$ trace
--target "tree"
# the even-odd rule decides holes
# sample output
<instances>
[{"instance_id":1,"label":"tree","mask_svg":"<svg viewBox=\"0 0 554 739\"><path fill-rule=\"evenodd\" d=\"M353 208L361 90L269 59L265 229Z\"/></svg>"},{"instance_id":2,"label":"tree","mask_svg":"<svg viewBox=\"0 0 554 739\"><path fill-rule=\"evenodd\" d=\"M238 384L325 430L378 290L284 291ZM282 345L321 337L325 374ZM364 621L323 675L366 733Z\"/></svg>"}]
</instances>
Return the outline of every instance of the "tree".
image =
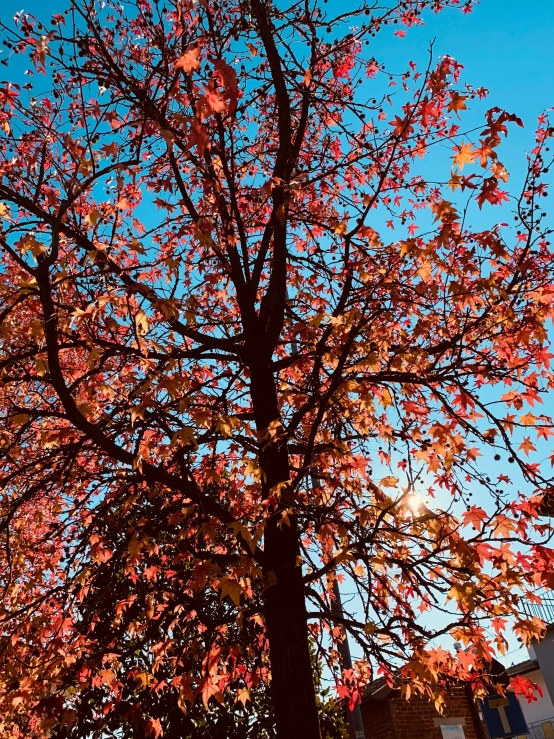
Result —
<instances>
[{"instance_id":1,"label":"tree","mask_svg":"<svg viewBox=\"0 0 554 739\"><path fill-rule=\"evenodd\" d=\"M553 314L553 255L541 207L553 131L542 115L520 197L503 190L508 177L496 150L517 116L492 107L479 134L464 133L457 118L486 92L460 83L460 65L448 56L398 75L371 56L370 38L391 24L415 25L425 10L439 10L458 1L410 0L346 9L335 15L318 1L275 5L265 0L76 2L47 27L23 13L3 33L12 56L29 55L34 67L21 85L13 78L0 89L1 345L2 678L0 695L4 735L25 737L72 731L78 696L101 687L110 697L101 708L107 720L138 682L151 690L163 674L185 712L198 702L233 701L260 680L269 681L278 739L320 738L309 638L333 669L340 697L355 704L365 683L375 672L441 701L442 680L477 676L495 649L503 652L506 616L526 640L544 628L520 607L526 593L552 585L550 525L539 520L553 484L544 449L553 433L552 418L535 409L552 383L547 323ZM469 225L477 207L485 213L507 201L514 213L516 233L503 222L479 231ZM451 149L451 166L429 181L415 164L432 146ZM346 575L359 596L359 607L341 617L333 603L333 581ZM353 672L341 671L336 646L347 630L362 656ZM142 633L150 650L148 674L139 677L145 651L121 656L123 629L130 640ZM159 737L165 728L144 699L137 703L146 732ZM452 655L429 640L450 633L468 648ZM513 463L514 474L492 471L500 457ZM423 509L414 491L425 486L432 500ZM151 531L151 513L139 513L147 499L159 514ZM496 637L489 639L484 625L492 616ZM442 618L430 624L424 614L431 609ZM477 487L479 506L469 500Z\"/></svg>"},{"instance_id":2,"label":"tree","mask_svg":"<svg viewBox=\"0 0 554 739\"><path fill-rule=\"evenodd\" d=\"M111 674L108 682L98 681L85 684L74 698L63 722L55 736L59 739L68 735L87 739L92 736L113 737L124 736L143 737L160 725L166 735L191 739L200 735L206 739L274 739L275 724L267 681L267 658L254 623L233 624L229 604L210 589L200 591L194 603L204 628L200 631L197 620L179 618L167 611L157 616L150 612L154 604L149 578L131 580L126 574L130 538L127 532L133 528L135 541L139 530L141 539L156 542L156 549L143 556L142 564L148 571L156 569L161 560L171 561L173 568L179 570L179 582L186 581L188 566L175 550L174 533L168 525L168 513L160 504L160 499L151 495L134 499L132 509L103 511L99 514L106 522L106 535L113 557L100 563L96 577L102 579L103 588L91 591L81 603L80 612L94 617L94 649L87 652L86 660L77 659L64 674L64 684L69 688L77 683L82 669L101 670L106 653L117 655L110 663ZM235 654L230 665L227 690L234 698L222 705L219 693L209 706L202 701L185 706L180 698L174 655L209 652L213 665L217 665L217 650L213 630L218 623L227 625L226 639L235 644ZM320 726L323 739L346 739L344 710L323 683L321 662L311 644L312 662ZM190 664L188 674L193 671L198 682L202 681L204 664L197 660ZM160 654L166 648L168 632L171 636L172 660L160 660ZM113 683L116 679L120 686L116 705L105 713L113 698ZM180 600L181 607L190 603L190 598L173 590L173 602ZM91 623L83 619L79 625L80 633L87 633ZM240 661L236 659L238 649L243 649Z\"/></svg>"}]
</instances>

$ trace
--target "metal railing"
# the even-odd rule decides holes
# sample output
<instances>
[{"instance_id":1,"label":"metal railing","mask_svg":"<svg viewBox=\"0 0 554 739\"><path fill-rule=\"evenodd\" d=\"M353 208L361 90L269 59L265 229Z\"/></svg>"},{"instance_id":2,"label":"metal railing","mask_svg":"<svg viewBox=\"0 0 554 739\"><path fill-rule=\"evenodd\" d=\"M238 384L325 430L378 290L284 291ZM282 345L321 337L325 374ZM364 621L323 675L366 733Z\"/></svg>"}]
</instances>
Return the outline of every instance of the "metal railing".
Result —
<instances>
[{"instance_id":1,"label":"metal railing","mask_svg":"<svg viewBox=\"0 0 554 739\"><path fill-rule=\"evenodd\" d=\"M533 603L526 600L523 604L523 610L530 616L534 616L540 618L548 625L554 624L554 596L550 595L541 595L542 604Z\"/></svg>"},{"instance_id":2,"label":"metal railing","mask_svg":"<svg viewBox=\"0 0 554 739\"><path fill-rule=\"evenodd\" d=\"M554 736L554 717L537 722L528 725L528 734L522 735L521 739L552 739Z\"/></svg>"}]
</instances>

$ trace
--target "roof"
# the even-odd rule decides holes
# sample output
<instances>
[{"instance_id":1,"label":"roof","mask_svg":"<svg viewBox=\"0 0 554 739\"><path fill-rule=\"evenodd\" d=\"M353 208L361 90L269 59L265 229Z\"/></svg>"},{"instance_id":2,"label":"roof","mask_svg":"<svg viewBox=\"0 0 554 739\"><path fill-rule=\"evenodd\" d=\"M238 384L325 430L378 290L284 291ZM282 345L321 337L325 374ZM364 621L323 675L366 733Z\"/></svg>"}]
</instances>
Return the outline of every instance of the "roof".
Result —
<instances>
[{"instance_id":1,"label":"roof","mask_svg":"<svg viewBox=\"0 0 554 739\"><path fill-rule=\"evenodd\" d=\"M370 699L377 700L383 699L393 691L387 684L384 677L381 677L366 685L362 701Z\"/></svg>"},{"instance_id":2,"label":"roof","mask_svg":"<svg viewBox=\"0 0 554 739\"><path fill-rule=\"evenodd\" d=\"M507 668L507 673L509 676L526 674L527 673L540 669L538 661L535 659L529 659L522 662Z\"/></svg>"}]
</instances>

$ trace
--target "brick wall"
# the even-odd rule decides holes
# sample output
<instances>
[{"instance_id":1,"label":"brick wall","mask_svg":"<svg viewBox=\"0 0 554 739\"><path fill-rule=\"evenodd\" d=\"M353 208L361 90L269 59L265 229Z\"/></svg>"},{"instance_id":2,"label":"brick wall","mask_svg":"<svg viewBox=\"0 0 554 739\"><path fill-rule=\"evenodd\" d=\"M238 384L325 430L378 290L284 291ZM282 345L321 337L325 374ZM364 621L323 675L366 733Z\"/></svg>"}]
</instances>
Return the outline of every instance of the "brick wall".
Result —
<instances>
[{"instance_id":1,"label":"brick wall","mask_svg":"<svg viewBox=\"0 0 554 739\"><path fill-rule=\"evenodd\" d=\"M483 734L479 733L472 714L470 701L464 685L452 687L446 699L446 706L443 714L439 715L433 704L426 699L414 696L407 702L397 691L379 700L368 698L362 703L362 714L366 739L442 739L441 727L436 724L436 719L463 718L465 739L482 739Z\"/></svg>"},{"instance_id":2,"label":"brick wall","mask_svg":"<svg viewBox=\"0 0 554 739\"><path fill-rule=\"evenodd\" d=\"M390 698L384 698L383 700L367 699L362 703L361 709L365 735L366 739L395 739L392 721L391 708L391 702Z\"/></svg>"}]
</instances>

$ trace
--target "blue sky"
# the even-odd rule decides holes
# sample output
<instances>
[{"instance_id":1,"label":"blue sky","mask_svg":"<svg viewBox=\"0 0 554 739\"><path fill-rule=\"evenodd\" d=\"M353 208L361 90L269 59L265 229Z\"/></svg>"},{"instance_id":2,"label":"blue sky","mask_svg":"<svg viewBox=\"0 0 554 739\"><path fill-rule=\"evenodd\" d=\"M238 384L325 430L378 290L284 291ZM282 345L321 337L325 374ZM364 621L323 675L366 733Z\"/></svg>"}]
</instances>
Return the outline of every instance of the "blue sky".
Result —
<instances>
[{"instance_id":1,"label":"blue sky","mask_svg":"<svg viewBox=\"0 0 554 739\"><path fill-rule=\"evenodd\" d=\"M540 112L554 105L554 3L546 0L483 0L471 14L463 14L457 10L448 10L437 15L429 14L425 16L426 26L411 28L403 39L393 38L390 31L376 39L375 50L380 56L391 58L391 41L399 58L399 70L404 59L426 60L429 39L435 39L434 52L437 56L448 54L464 65L463 81L489 90L489 96L480 107L482 111L493 106L498 106L520 116L524 120L525 130L512 125L507 144L502 146L502 158L514 177L521 176L525 165L524 150L530 148L536 119ZM470 118L465 114L463 122Z\"/></svg>"}]
</instances>

